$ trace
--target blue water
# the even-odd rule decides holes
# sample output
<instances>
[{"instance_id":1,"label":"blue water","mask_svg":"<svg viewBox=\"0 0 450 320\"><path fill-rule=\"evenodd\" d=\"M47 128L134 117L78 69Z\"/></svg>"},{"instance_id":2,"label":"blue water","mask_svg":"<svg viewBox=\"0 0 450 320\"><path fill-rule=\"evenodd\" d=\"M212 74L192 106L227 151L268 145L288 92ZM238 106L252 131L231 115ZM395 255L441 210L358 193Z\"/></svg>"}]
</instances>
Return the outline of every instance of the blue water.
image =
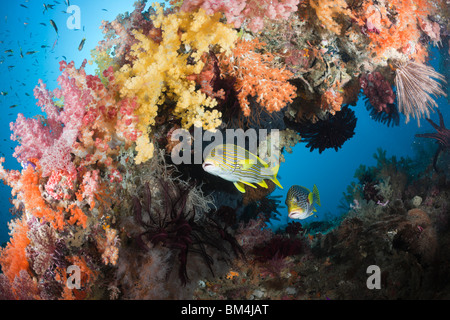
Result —
<instances>
[{"instance_id":1,"label":"blue water","mask_svg":"<svg viewBox=\"0 0 450 320\"><path fill-rule=\"evenodd\" d=\"M40 113L33 95L33 89L41 78L51 90L56 87L56 80L59 73L59 61L65 58L68 62L73 60L78 68L84 59L90 59L90 52L104 36L99 28L102 20L114 20L117 14L132 10L134 0L122 0L70 1L70 4L79 6L81 10L81 30L69 30L66 25L69 14L61 12L67 9L64 0L54 1L55 7L44 12L43 1L23 0L2 3L2 12L0 16L0 73L0 91L7 92L7 96L0 96L0 106L2 113L0 120L0 144L1 156L6 158L5 167L9 169L21 169L20 165L12 155L16 143L9 140L10 136L9 123L15 120L19 112L29 118ZM431 126L423 119L421 129L413 119L406 125L402 115L399 127L391 128L371 120L361 98L356 107L352 107L358 119L354 137L347 141L337 153L334 149L325 150L321 155L316 151L310 152L302 142L293 149L293 154L285 154L286 162L280 167L279 176L284 189L277 189L272 195L282 195L283 200L290 186L296 184L311 188L316 183L320 192L322 206L318 208L317 217L308 219L327 219L340 213L338 207L342 194L353 179L354 172L360 164L375 165L373 155L379 146L387 151L388 156L414 156L412 145L418 141L413 135L419 132L433 132ZM0 185L0 244L9 240L7 222L11 217L9 210L10 187ZM438 102L446 122L450 125L450 112L446 98L440 98ZM286 209L282 209L281 224L286 223ZM84 36L86 41L82 52L77 49ZM53 19L58 27L58 37L49 20ZM434 57L430 63L437 69L439 60ZM94 66L87 65L86 72L94 74ZM4 51L10 49L14 51L11 57ZM31 55L25 55L29 51L40 51ZM437 115L433 113L432 117L437 123ZM25 57L20 58L20 47ZM13 104L18 106L10 109ZM49 48L40 48L44 45ZM24 8L21 3L29 8ZM56 39L56 45L52 51Z\"/></svg>"}]
</instances>

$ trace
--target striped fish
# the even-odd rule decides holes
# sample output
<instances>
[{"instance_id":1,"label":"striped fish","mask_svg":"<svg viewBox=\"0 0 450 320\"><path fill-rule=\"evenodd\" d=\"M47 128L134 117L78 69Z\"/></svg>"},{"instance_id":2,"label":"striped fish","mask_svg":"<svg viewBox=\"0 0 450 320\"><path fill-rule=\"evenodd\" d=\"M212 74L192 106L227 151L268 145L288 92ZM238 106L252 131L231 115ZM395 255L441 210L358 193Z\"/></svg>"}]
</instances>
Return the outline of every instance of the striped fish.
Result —
<instances>
[{"instance_id":1,"label":"striped fish","mask_svg":"<svg viewBox=\"0 0 450 320\"><path fill-rule=\"evenodd\" d=\"M290 218L295 219L305 219L312 215L316 210L314 204L320 205L320 197L319 192L315 184L313 187L313 191L311 192L307 188L296 185L292 185L287 194L285 202L288 208L288 214Z\"/></svg>"},{"instance_id":2,"label":"striped fish","mask_svg":"<svg viewBox=\"0 0 450 320\"><path fill-rule=\"evenodd\" d=\"M209 173L220 177L228 181L233 182L235 186L240 192L245 193L244 184L256 188L256 184L268 189L265 179L272 180L278 187L283 188L276 177L279 169L279 165L271 167L265 162L257 156L245 149L233 144L223 144L214 147L206 157L202 166L205 171Z\"/></svg>"}]
</instances>

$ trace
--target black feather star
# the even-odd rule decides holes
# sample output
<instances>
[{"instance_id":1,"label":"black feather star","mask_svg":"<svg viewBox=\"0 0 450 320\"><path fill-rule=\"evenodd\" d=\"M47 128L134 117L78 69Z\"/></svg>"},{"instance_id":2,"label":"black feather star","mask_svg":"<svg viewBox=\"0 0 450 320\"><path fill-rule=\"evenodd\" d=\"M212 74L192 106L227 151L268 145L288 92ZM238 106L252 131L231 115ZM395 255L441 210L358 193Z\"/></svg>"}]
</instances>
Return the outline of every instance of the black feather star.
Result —
<instances>
[{"instance_id":1,"label":"black feather star","mask_svg":"<svg viewBox=\"0 0 450 320\"><path fill-rule=\"evenodd\" d=\"M197 222L195 218L195 209L187 210L187 203L188 196L193 186L181 187L164 180L160 180L161 192L162 192L164 201L162 207L157 207L153 205L151 190L148 182L145 186L143 199L134 196L134 217L136 221L144 230L136 238L136 243L141 249L146 251L150 250L149 244L157 245L159 244L178 252L178 259L179 267L178 274L182 284L185 285L188 280L187 267L188 256L193 253L200 255L212 274L214 275L212 267L214 260L207 251L207 247L213 248L217 251L228 255L227 249L224 245L224 242L228 242L236 255L243 255L243 251L233 236L229 233L213 219L208 219L202 223Z\"/></svg>"},{"instance_id":2,"label":"black feather star","mask_svg":"<svg viewBox=\"0 0 450 320\"><path fill-rule=\"evenodd\" d=\"M437 166L437 161L440 154L442 152L450 149L450 130L445 127L443 116L439 110L436 110L439 116L439 121L440 119L439 125L435 123L430 119L426 119L433 127L437 132L433 133L415 134L416 137L428 138L433 139L437 141L439 145L439 147L435 154L433 161L433 166L437 173L440 171Z\"/></svg>"},{"instance_id":3,"label":"black feather star","mask_svg":"<svg viewBox=\"0 0 450 320\"><path fill-rule=\"evenodd\" d=\"M400 116L397 108L395 104L387 104L386 106L386 110L388 111L383 110L379 111L371 105L368 99L366 99L365 102L366 108L370 113L370 115L371 119L384 124L388 126L388 127L393 126L391 127L398 126L399 124Z\"/></svg>"},{"instance_id":4,"label":"black feather star","mask_svg":"<svg viewBox=\"0 0 450 320\"><path fill-rule=\"evenodd\" d=\"M353 136L357 120L354 111L347 106L343 106L341 110L335 113L335 115L330 115L328 119L324 120L319 119L316 123L306 122L296 123L293 128L300 133L303 142L307 142L306 148L310 148L311 152L317 148L321 154L325 149L333 148L337 151L348 140Z\"/></svg>"}]
</instances>

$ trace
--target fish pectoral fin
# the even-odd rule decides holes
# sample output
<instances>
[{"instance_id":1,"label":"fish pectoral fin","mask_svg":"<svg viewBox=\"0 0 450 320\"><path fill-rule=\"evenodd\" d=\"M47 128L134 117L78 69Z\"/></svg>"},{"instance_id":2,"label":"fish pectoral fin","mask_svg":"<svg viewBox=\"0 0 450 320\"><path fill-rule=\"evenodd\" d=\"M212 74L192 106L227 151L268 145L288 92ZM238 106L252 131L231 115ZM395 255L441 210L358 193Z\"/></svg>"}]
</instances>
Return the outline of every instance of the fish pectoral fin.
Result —
<instances>
[{"instance_id":1,"label":"fish pectoral fin","mask_svg":"<svg viewBox=\"0 0 450 320\"><path fill-rule=\"evenodd\" d=\"M234 182L235 187L242 193L245 193L245 189L243 184L239 182Z\"/></svg>"},{"instance_id":2,"label":"fish pectoral fin","mask_svg":"<svg viewBox=\"0 0 450 320\"><path fill-rule=\"evenodd\" d=\"M259 186L266 188L268 188L268 187L267 183L263 180L262 181L257 183Z\"/></svg>"},{"instance_id":3,"label":"fish pectoral fin","mask_svg":"<svg viewBox=\"0 0 450 320\"><path fill-rule=\"evenodd\" d=\"M238 163L241 167L243 170L247 170L251 168L252 166L256 164L256 162L250 159L248 159L244 160L238 161Z\"/></svg>"},{"instance_id":4,"label":"fish pectoral fin","mask_svg":"<svg viewBox=\"0 0 450 320\"><path fill-rule=\"evenodd\" d=\"M239 182L250 186L254 188L256 188L258 187L253 184L245 181L239 181Z\"/></svg>"},{"instance_id":5,"label":"fish pectoral fin","mask_svg":"<svg viewBox=\"0 0 450 320\"><path fill-rule=\"evenodd\" d=\"M312 204L314 199L313 198L313 194L311 191L308 196L308 203L311 205Z\"/></svg>"}]
</instances>

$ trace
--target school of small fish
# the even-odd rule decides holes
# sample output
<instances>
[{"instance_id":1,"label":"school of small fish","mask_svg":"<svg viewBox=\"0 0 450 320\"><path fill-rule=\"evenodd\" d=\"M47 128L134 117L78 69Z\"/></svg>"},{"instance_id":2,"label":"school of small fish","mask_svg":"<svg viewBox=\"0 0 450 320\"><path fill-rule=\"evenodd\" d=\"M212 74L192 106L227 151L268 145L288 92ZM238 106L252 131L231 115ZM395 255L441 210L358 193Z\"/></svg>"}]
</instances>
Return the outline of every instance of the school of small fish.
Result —
<instances>
[{"instance_id":1,"label":"school of small fish","mask_svg":"<svg viewBox=\"0 0 450 320\"><path fill-rule=\"evenodd\" d=\"M69 0L59 1L55 0L46 2L33 2L29 0L21 0L22 3L11 4L17 7L16 11L20 12L19 24L23 25L24 31L17 29L14 19L8 19L8 15L4 15L4 23L0 29L0 69L3 65L7 71L12 72L16 70L22 70L23 66L26 65L25 71L16 71L16 75L19 72L26 72L27 76L38 78L38 74L43 74L39 69L43 61L48 60L50 54L55 52L55 50L58 45L58 40L64 33L59 28L57 22L65 20L70 12L67 12L71 4ZM21 86L26 87L27 84L18 79L11 78L14 74L9 75L8 87L0 88L0 101L3 105L3 108L14 109L18 109L32 104L28 101L22 101L22 99L32 97L33 95L32 89L27 89L16 90L14 87L16 81ZM52 43L38 42L43 37L38 37L39 32L46 28L52 28L55 33L55 38ZM82 36L80 41L73 44L81 53L87 41L86 36ZM27 13L39 12L39 5L42 11L42 18L37 15L33 18L42 20L34 21ZM22 38L18 40L12 35L17 32L27 35L25 36L31 40L27 40ZM67 59L65 55L55 57L56 60ZM8 117L17 116L17 113L6 113ZM56 72L54 71L46 71L47 76ZM81 32L85 33L85 27L84 25ZM104 8L100 11L107 12L108 10ZM16 59L24 60L24 64ZM78 38L80 34L76 34ZM8 94L14 92L16 94Z\"/></svg>"}]
</instances>

